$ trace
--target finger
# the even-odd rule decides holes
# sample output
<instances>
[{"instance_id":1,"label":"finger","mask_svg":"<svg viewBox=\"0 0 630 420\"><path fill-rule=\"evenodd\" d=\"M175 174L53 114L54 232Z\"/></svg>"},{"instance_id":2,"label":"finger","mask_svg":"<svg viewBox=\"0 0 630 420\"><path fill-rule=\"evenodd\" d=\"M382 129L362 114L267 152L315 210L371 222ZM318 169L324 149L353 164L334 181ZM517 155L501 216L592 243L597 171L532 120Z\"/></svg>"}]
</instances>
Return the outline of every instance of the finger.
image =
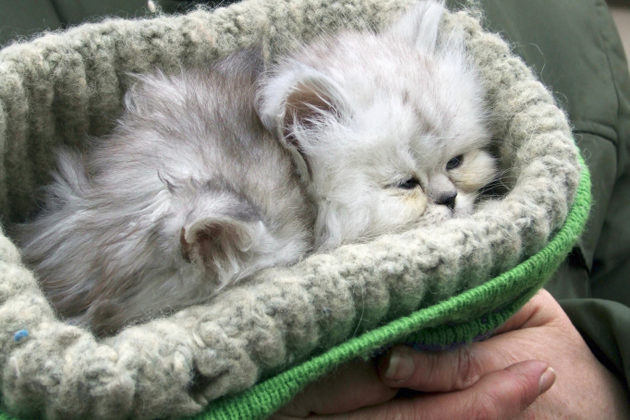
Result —
<instances>
[{"instance_id":1,"label":"finger","mask_svg":"<svg viewBox=\"0 0 630 420\"><path fill-rule=\"evenodd\" d=\"M462 347L454 351L437 353L431 352L419 352L408 346L396 346L384 357L379 361L378 370L384 384L391 387L403 387L425 392L446 392L464 389L474 384L485 374L496 369L493 357L485 357L485 349L472 345Z\"/></svg>"},{"instance_id":2,"label":"finger","mask_svg":"<svg viewBox=\"0 0 630 420\"><path fill-rule=\"evenodd\" d=\"M339 370L312 384L299 394L274 417L280 419L280 415L301 418L307 417L310 413L323 414L348 412L356 409L389 401L395 397L397 390L384 385L377 374L376 369L372 361L365 361L359 360L343 366Z\"/></svg>"},{"instance_id":3,"label":"finger","mask_svg":"<svg viewBox=\"0 0 630 420\"><path fill-rule=\"evenodd\" d=\"M374 420L389 418L401 418L417 420L445 420L471 418L493 420L505 420L512 419L534 402L538 396L547 391L553 384L556 377L555 372L546 363L537 361L527 361L518 363L507 368L490 373L482 378L474 385L464 390L455 392L420 396L406 400L396 399L379 406L369 407L341 416L312 417L315 419Z\"/></svg>"}]
</instances>

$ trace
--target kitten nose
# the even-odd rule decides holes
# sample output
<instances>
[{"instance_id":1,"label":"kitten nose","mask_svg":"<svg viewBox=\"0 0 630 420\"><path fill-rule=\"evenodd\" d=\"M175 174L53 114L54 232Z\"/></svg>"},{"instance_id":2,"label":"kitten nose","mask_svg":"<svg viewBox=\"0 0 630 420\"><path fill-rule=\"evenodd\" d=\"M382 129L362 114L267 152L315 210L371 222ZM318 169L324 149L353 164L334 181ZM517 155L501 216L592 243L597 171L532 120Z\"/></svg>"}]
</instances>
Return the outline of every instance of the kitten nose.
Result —
<instances>
[{"instance_id":1,"label":"kitten nose","mask_svg":"<svg viewBox=\"0 0 630 420\"><path fill-rule=\"evenodd\" d=\"M438 197L435 204L444 205L450 209L453 210L455 206L455 201L457 194L457 192L445 192Z\"/></svg>"}]
</instances>

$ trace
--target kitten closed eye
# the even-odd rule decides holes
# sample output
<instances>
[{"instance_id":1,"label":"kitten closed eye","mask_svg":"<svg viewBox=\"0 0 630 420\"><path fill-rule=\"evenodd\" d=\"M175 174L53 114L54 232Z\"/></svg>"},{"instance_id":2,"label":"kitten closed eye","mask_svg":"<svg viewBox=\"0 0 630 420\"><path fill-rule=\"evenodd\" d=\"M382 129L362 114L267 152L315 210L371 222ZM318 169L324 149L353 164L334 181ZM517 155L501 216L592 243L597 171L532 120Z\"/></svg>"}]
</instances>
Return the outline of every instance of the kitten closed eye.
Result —
<instances>
[{"instance_id":1,"label":"kitten closed eye","mask_svg":"<svg viewBox=\"0 0 630 420\"><path fill-rule=\"evenodd\" d=\"M413 177L404 181L397 185L398 188L409 190L413 189L420 186L420 182L417 178Z\"/></svg>"},{"instance_id":2,"label":"kitten closed eye","mask_svg":"<svg viewBox=\"0 0 630 420\"><path fill-rule=\"evenodd\" d=\"M464 156L462 155L458 155L447 162L446 166L446 170L451 170L455 169L460 166L463 162Z\"/></svg>"}]
</instances>

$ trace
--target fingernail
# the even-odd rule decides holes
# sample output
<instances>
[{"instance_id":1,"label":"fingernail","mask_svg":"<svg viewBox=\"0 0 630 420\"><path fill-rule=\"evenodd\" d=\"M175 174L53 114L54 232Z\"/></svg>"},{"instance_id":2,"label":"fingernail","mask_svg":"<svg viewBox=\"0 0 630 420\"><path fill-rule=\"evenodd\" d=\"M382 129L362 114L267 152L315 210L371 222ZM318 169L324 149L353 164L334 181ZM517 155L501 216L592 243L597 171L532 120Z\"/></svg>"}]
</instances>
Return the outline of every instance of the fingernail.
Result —
<instances>
[{"instance_id":1,"label":"fingernail","mask_svg":"<svg viewBox=\"0 0 630 420\"><path fill-rule=\"evenodd\" d=\"M556 372L549 366L545 371L540 378L539 383L539 395L544 393L551 388L556 379Z\"/></svg>"},{"instance_id":2,"label":"fingernail","mask_svg":"<svg viewBox=\"0 0 630 420\"><path fill-rule=\"evenodd\" d=\"M404 350L398 349L394 349L389 358L389 363L385 373L385 378L391 380L400 381L408 379L412 376L415 368L412 356Z\"/></svg>"}]
</instances>

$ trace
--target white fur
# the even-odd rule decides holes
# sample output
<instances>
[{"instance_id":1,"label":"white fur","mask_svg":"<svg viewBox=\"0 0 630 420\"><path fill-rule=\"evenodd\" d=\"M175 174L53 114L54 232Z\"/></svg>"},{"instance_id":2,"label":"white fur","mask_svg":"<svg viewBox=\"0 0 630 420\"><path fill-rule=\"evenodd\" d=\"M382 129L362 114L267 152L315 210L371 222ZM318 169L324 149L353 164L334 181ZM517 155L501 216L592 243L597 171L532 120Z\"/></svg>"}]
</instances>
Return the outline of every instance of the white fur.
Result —
<instances>
[{"instance_id":1,"label":"white fur","mask_svg":"<svg viewBox=\"0 0 630 420\"><path fill-rule=\"evenodd\" d=\"M63 151L59 157L59 170L47 193L45 210L36 220L22 227L22 247L25 261L38 272L43 290L61 315L100 334L112 333L123 325L207 300L225 287L264 268L294 263L311 250L313 241L313 210L295 176L290 156L262 126L253 106L254 81L258 71L247 66L259 56L251 52L231 57L204 71L186 70L179 75L170 77L160 74L142 76L126 97L126 110L113 134L99 141L86 156Z\"/></svg>"},{"instance_id":2,"label":"white fur","mask_svg":"<svg viewBox=\"0 0 630 420\"><path fill-rule=\"evenodd\" d=\"M441 2L422 1L381 34L349 32L325 38L300 50L283 62L267 76L260 97L260 112L267 127L284 139L283 143L292 149L298 168L310 167L311 172L302 176L310 179L309 192L317 201L316 248L329 249L344 243L360 241L388 232L394 232L428 220L434 221L470 213L480 188L494 179L496 170L494 161L486 150L491 140L487 131L482 89L470 64L459 32L438 33L444 8ZM285 117L291 96L297 87L311 84L317 80L313 90L324 96L324 102L333 104L334 112L324 108L288 125ZM436 200L450 190L458 192L454 212L444 205L436 204ZM413 176L418 179L421 187L406 191L396 186ZM446 163L458 155L465 156L462 164L458 169L446 170ZM301 153L295 152L297 144Z\"/></svg>"}]
</instances>

